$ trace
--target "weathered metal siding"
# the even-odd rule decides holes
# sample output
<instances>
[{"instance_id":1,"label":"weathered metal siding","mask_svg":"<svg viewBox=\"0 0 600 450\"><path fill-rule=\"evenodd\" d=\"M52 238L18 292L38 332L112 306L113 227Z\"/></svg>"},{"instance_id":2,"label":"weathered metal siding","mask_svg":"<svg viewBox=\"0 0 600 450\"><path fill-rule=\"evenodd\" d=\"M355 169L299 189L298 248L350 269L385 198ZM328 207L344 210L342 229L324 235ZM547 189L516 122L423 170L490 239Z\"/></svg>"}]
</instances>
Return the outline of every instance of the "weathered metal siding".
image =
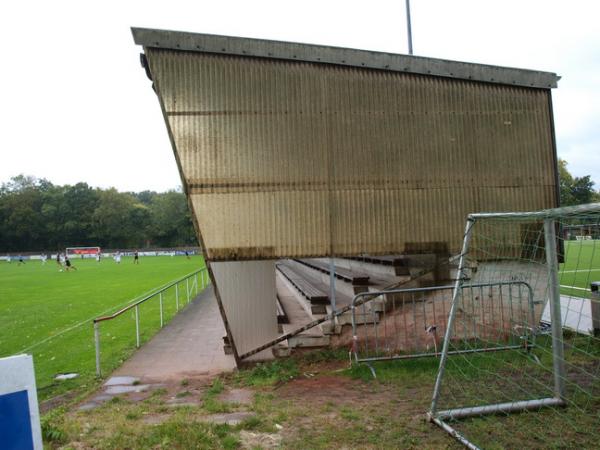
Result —
<instances>
[{"instance_id":1,"label":"weathered metal siding","mask_svg":"<svg viewBox=\"0 0 600 450\"><path fill-rule=\"evenodd\" d=\"M549 101L549 91L395 72L330 65L146 48L150 68L176 149L176 153L210 260L224 260L311 256L402 253L447 245L452 252L460 248L465 217L473 211L537 210L557 205Z\"/></svg>"},{"instance_id":2,"label":"weathered metal siding","mask_svg":"<svg viewBox=\"0 0 600 450\"><path fill-rule=\"evenodd\" d=\"M242 354L276 338L278 334L276 311L275 268L274 261L233 261L231 262L215 262L211 265L224 309L238 353Z\"/></svg>"}]
</instances>

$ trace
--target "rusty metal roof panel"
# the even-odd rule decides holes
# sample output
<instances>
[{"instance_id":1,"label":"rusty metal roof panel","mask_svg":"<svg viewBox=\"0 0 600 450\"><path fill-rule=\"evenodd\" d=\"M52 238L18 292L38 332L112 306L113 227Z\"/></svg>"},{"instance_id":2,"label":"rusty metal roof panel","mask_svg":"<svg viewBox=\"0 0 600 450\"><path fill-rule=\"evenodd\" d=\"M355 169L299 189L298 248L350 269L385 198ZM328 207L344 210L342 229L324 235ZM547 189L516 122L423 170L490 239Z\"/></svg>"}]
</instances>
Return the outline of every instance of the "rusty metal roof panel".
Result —
<instances>
[{"instance_id":1,"label":"rusty metal roof panel","mask_svg":"<svg viewBox=\"0 0 600 450\"><path fill-rule=\"evenodd\" d=\"M446 60L419 56L394 54L363 50L289 42L164 30L133 27L132 31L135 43L147 47L242 56L310 62L376 69L460 79L547 89L556 87L560 77L553 73L523 69Z\"/></svg>"},{"instance_id":2,"label":"rusty metal roof panel","mask_svg":"<svg viewBox=\"0 0 600 450\"><path fill-rule=\"evenodd\" d=\"M556 183L549 90L330 64L164 49L153 46L145 48L150 70L161 103L186 190L189 195L210 260L234 260L313 256L403 253L410 250L446 247L452 251L459 249L465 217L473 211L534 210L556 206Z\"/></svg>"}]
</instances>

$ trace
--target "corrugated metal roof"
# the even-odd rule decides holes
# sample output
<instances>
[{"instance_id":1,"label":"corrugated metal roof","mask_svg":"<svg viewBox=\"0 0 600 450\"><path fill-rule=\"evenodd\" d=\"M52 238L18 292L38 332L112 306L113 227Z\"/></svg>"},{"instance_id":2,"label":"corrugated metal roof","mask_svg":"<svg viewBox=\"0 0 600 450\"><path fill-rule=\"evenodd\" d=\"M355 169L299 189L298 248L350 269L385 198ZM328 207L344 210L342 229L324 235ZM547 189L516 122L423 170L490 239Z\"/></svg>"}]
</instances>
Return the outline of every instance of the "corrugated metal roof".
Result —
<instances>
[{"instance_id":1,"label":"corrugated metal roof","mask_svg":"<svg viewBox=\"0 0 600 450\"><path fill-rule=\"evenodd\" d=\"M140 28L132 28L135 43L147 47L242 56L322 63L374 69L477 81L489 83L512 85L546 89L555 88L560 77L554 73L471 63L416 56L298 43L194 33L175 31Z\"/></svg>"},{"instance_id":2,"label":"corrugated metal roof","mask_svg":"<svg viewBox=\"0 0 600 450\"><path fill-rule=\"evenodd\" d=\"M210 260L245 260L285 257L404 253L438 248L459 251L466 214L476 211L524 211L557 206L549 90L537 89L326 64L183 51L146 47L146 55L184 181Z\"/></svg>"}]
</instances>

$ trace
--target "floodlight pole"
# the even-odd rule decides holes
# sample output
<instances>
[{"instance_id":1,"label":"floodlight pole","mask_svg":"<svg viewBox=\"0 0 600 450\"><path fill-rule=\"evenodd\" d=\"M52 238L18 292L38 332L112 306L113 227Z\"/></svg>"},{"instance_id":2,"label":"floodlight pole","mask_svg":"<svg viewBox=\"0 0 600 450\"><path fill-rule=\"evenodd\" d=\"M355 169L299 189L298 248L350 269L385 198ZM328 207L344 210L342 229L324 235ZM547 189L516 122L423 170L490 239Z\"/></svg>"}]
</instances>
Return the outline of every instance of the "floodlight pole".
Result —
<instances>
[{"instance_id":1,"label":"floodlight pole","mask_svg":"<svg viewBox=\"0 0 600 450\"><path fill-rule=\"evenodd\" d=\"M406 13L407 27L408 49L409 55L413 55L412 34L411 22L410 5L410 0L406 0Z\"/></svg>"}]
</instances>

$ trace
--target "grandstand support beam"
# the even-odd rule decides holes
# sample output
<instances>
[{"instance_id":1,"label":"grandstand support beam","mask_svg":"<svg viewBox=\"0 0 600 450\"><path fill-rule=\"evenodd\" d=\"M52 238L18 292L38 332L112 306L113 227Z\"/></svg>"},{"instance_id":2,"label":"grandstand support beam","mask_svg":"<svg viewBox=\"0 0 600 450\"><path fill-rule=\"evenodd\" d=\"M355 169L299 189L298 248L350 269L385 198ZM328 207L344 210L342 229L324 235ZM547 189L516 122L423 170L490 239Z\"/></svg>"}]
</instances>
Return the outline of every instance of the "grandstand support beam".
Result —
<instances>
[{"instance_id":1,"label":"grandstand support beam","mask_svg":"<svg viewBox=\"0 0 600 450\"><path fill-rule=\"evenodd\" d=\"M237 368L241 368L242 361L239 355L235 341L232 333L230 324L226 313L224 308L223 303L212 267L211 261L206 260L205 263L209 277L211 283L212 283L220 314L225 328L228 341L232 351Z\"/></svg>"},{"instance_id":2,"label":"grandstand support beam","mask_svg":"<svg viewBox=\"0 0 600 450\"><path fill-rule=\"evenodd\" d=\"M558 275L557 243L554 219L549 218L544 220L544 230L546 257L548 270L549 298L551 305L550 311L552 328L552 339L554 378L554 390L556 398L564 400L565 394L565 373L564 350L562 331L561 302Z\"/></svg>"}]
</instances>

